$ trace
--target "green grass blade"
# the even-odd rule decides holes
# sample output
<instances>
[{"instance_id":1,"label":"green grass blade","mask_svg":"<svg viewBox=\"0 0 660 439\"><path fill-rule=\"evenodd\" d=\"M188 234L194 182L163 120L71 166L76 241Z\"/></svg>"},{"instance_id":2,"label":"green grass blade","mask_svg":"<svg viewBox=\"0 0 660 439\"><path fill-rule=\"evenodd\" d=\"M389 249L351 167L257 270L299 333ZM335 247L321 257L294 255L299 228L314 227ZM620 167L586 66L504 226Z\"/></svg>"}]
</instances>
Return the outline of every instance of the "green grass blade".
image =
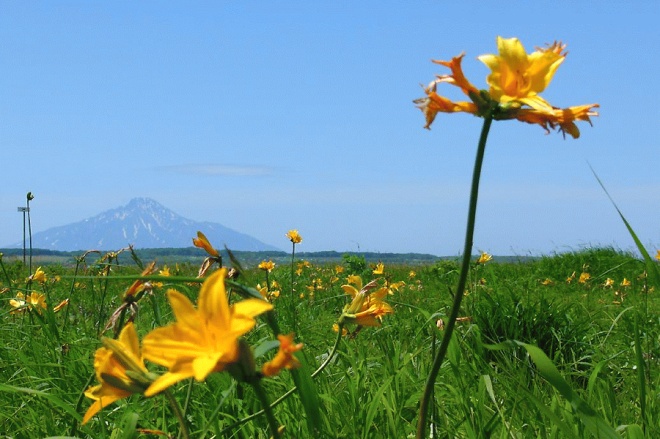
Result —
<instances>
[{"instance_id":1,"label":"green grass blade","mask_svg":"<svg viewBox=\"0 0 660 439\"><path fill-rule=\"evenodd\" d=\"M66 402L54 395L46 392L24 387L19 387L0 383L0 392L20 393L32 395L40 397L44 399L54 406L59 408L68 415L82 421L82 416L76 412L72 405L68 402Z\"/></svg>"},{"instance_id":2,"label":"green grass blade","mask_svg":"<svg viewBox=\"0 0 660 439\"><path fill-rule=\"evenodd\" d=\"M591 407L574 392L568 382L566 382L551 360L547 357L543 351L536 346L516 341L515 343L525 348L537 368L539 374L558 390L563 397L567 399L587 429L597 438L614 439L620 439L620 437L613 428L606 423Z\"/></svg>"},{"instance_id":3,"label":"green grass blade","mask_svg":"<svg viewBox=\"0 0 660 439\"><path fill-rule=\"evenodd\" d=\"M307 361L303 360L301 368L291 370L292 377L296 386L302 404L305 411L308 430L313 437L318 437L320 433L318 430L322 424L320 412L320 402L318 394L308 366Z\"/></svg>"},{"instance_id":4,"label":"green grass blade","mask_svg":"<svg viewBox=\"0 0 660 439\"><path fill-rule=\"evenodd\" d=\"M660 269L651 257L641 242L631 226L613 199L596 173L594 169L590 166L591 170L599 184L617 211L633 240L637 248L642 255L643 256L648 274L656 285L660 285Z\"/></svg>"}]
</instances>

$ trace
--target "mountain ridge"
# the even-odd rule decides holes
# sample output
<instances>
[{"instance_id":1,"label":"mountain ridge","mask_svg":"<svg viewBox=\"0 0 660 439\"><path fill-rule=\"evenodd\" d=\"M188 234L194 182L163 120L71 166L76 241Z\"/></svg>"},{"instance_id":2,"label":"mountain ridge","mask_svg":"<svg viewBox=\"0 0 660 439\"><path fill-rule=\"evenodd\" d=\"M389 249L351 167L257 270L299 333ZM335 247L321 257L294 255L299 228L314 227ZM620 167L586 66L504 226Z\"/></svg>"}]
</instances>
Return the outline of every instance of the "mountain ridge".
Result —
<instances>
[{"instance_id":1,"label":"mountain ridge","mask_svg":"<svg viewBox=\"0 0 660 439\"><path fill-rule=\"evenodd\" d=\"M255 251L281 251L281 249L262 242L251 236L231 229L221 224L207 221L201 222L185 218L150 198L140 197L131 199L126 205L104 211L95 216L62 226L55 227L32 234L32 247L63 251L72 251L96 249L101 250L114 250L132 245L136 248L181 248L190 247L197 231L202 231L208 238L212 244L220 248L225 245L234 250ZM12 248L22 247L22 243L6 246Z\"/></svg>"}]
</instances>

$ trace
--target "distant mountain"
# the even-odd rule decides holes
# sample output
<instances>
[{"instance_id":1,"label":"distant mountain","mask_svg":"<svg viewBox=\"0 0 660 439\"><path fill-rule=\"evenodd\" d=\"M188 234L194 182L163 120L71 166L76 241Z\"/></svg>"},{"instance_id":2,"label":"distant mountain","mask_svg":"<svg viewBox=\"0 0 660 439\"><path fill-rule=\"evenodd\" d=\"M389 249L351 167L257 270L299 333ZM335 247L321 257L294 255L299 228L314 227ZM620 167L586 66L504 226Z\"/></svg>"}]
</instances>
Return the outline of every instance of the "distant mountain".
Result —
<instances>
[{"instance_id":1,"label":"distant mountain","mask_svg":"<svg viewBox=\"0 0 660 439\"><path fill-rule=\"evenodd\" d=\"M225 244L230 250L245 251L276 251L280 249L262 242L248 235L235 231L217 223L207 222L197 222L183 217L168 209L154 200L147 198L135 198L125 206L110 210L79 222L53 228L33 234L32 245L36 248L64 251L72 251L96 249L101 250L116 250L131 244L136 248L183 248L192 246L192 238L196 236L197 231L202 231L214 246L221 250ZM22 247L22 243L11 245L11 247Z\"/></svg>"}]
</instances>

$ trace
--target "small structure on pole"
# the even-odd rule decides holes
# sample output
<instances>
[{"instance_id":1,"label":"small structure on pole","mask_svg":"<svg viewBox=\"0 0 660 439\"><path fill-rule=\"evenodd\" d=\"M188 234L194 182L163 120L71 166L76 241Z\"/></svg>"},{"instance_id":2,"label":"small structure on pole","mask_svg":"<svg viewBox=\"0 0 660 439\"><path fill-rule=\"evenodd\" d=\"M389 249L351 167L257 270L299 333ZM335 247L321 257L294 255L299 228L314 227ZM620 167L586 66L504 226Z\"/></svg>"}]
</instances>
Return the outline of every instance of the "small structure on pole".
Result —
<instances>
[{"instance_id":1,"label":"small structure on pole","mask_svg":"<svg viewBox=\"0 0 660 439\"><path fill-rule=\"evenodd\" d=\"M25 266L26 260L26 215L29 211L29 207L18 207L18 212L22 212L23 214L23 263Z\"/></svg>"}]
</instances>

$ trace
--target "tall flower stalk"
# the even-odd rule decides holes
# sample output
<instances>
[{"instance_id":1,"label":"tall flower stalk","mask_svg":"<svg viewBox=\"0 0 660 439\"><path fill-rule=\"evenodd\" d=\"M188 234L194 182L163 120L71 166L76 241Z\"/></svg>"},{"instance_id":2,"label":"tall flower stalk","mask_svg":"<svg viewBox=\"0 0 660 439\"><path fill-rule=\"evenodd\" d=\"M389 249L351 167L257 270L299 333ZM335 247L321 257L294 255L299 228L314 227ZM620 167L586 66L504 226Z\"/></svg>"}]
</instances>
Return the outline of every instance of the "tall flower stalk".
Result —
<instances>
[{"instance_id":1,"label":"tall flower stalk","mask_svg":"<svg viewBox=\"0 0 660 439\"><path fill-rule=\"evenodd\" d=\"M291 258L290 279L291 283L290 290L291 288L289 300L290 309L293 321L293 331L297 333L297 311L294 287L294 270L295 252L296 244L302 243L302 237L296 229L292 229L287 232L286 236L292 243L292 253Z\"/></svg>"},{"instance_id":2,"label":"tall flower stalk","mask_svg":"<svg viewBox=\"0 0 660 439\"><path fill-rule=\"evenodd\" d=\"M565 59L565 45L556 42L528 55L519 40L515 38L506 39L497 37L498 55L483 55L478 58L492 70L487 79L489 90L479 90L469 82L463 73L461 65L463 54L455 57L450 61L433 61L450 69L452 74L438 76L425 90L427 96L415 101L426 117L426 128L430 128L438 112L468 112L484 119L479 139L473 172L464 247L460 274L451 309L440 346L435 356L421 399L416 438L425 438L428 415L436 379L447 352L459 312L466 285L472 252L480 178L488 135L493 120L515 119L527 123L538 124L546 130L556 129L577 139L580 133L574 122L582 121L590 122L590 116L598 116L594 110L598 104L584 105L562 109L554 107L539 95L549 84L559 66ZM437 94L437 85L445 83L458 87L471 100L455 102Z\"/></svg>"}]
</instances>

